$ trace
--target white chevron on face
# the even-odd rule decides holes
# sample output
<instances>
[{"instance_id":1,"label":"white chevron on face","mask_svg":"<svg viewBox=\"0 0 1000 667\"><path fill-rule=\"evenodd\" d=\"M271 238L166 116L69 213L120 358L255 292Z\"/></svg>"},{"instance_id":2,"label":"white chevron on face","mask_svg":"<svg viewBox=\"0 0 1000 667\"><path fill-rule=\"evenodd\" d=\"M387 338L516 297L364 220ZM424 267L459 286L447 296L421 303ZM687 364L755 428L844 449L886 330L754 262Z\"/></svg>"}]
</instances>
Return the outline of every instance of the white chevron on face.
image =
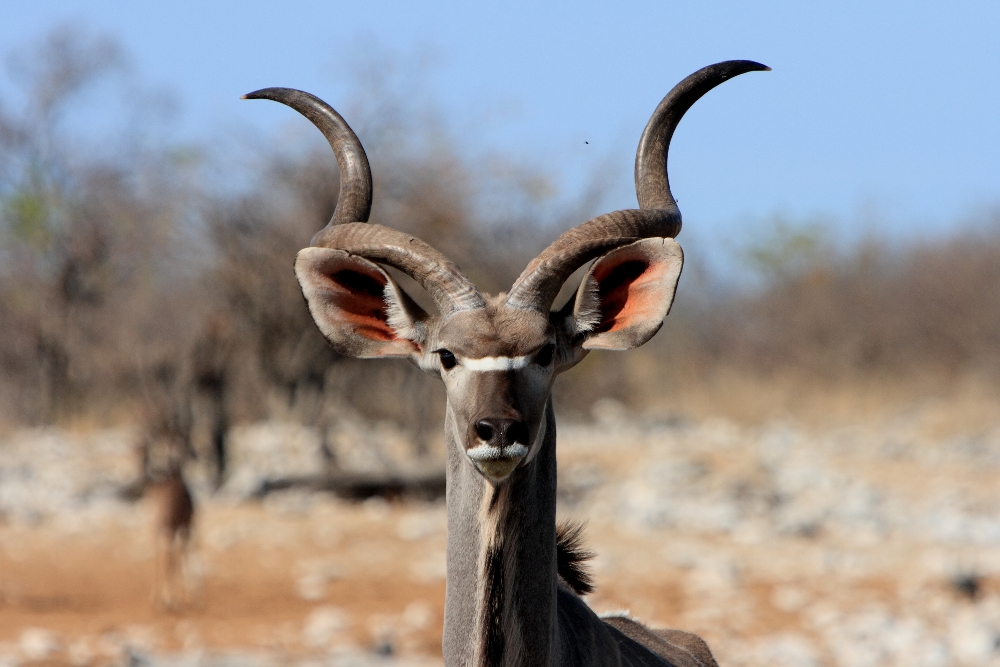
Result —
<instances>
[{"instance_id":1,"label":"white chevron on face","mask_svg":"<svg viewBox=\"0 0 1000 667\"><path fill-rule=\"evenodd\" d=\"M518 370L527 366L531 359L531 355L516 357L485 357L473 359L462 359L462 364L467 370L474 371L505 371Z\"/></svg>"}]
</instances>

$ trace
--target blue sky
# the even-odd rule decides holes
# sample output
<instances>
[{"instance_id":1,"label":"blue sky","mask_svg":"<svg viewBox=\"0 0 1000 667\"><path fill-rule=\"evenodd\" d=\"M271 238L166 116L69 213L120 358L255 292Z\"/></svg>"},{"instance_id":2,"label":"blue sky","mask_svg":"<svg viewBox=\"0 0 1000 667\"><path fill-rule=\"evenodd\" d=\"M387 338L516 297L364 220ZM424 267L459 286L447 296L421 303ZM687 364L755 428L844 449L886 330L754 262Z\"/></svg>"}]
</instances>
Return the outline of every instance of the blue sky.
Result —
<instances>
[{"instance_id":1,"label":"blue sky","mask_svg":"<svg viewBox=\"0 0 1000 667\"><path fill-rule=\"evenodd\" d=\"M773 72L747 74L711 92L689 112L674 139L670 163L671 180L689 228L724 234L776 212L794 218L825 215L853 233L866 228L897 234L935 234L1000 201L1000 2L977 2L630 2L334 2L180 1L164 2L4 0L0 25L0 52L29 43L57 24L68 22L118 37L128 49L140 79L178 102L177 134L209 141L235 129L276 134L299 119L279 105L238 100L240 94L272 84L306 89L341 107L351 90L351 66L372 44L407 59L427 58L434 65L419 91L441 108L458 138L473 152L502 151L518 155L559 178L568 197L598 163L608 165L613 182L608 207L634 207L631 174L637 138L656 103L679 79L706 64L735 57L757 60L773 67Z\"/></svg>"}]
</instances>

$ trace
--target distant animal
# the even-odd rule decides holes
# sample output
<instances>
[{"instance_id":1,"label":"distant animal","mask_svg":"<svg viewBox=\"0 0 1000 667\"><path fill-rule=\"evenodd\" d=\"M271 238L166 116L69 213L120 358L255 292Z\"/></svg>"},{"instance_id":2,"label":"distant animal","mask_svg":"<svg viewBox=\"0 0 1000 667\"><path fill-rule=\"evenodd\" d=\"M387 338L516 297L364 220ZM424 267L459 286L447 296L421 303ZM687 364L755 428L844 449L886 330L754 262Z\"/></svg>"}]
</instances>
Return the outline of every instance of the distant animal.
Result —
<instances>
[{"instance_id":1,"label":"distant animal","mask_svg":"<svg viewBox=\"0 0 1000 667\"><path fill-rule=\"evenodd\" d=\"M191 593L187 561L195 510L195 506L192 495L183 475L180 457L170 453L166 467L147 471L145 493L153 505L153 535L155 542L155 560L152 595L153 604L174 612L190 603Z\"/></svg>"},{"instance_id":2,"label":"distant animal","mask_svg":"<svg viewBox=\"0 0 1000 667\"><path fill-rule=\"evenodd\" d=\"M705 667L716 664L706 644L697 636L676 630L654 631L627 617L598 617L580 597L590 585L580 579L581 550L556 528L556 424L550 393L555 377L581 361L592 349L625 350L641 346L658 331L672 304L684 257L675 239L682 219L669 187L666 164L670 139L683 114L708 90L741 73L769 68L751 61L727 61L701 69L679 83L658 105L639 142L635 170L639 208L604 214L567 231L527 266L508 293L485 295L444 255L410 234L367 222L372 204L372 179L367 157L356 135L335 110L314 95L286 88L267 88L244 96L278 101L302 113L321 130L335 152L340 170L340 196L331 221L296 258L295 270L315 324L337 352L359 358L404 357L444 381L447 397L446 415L448 544L443 653L447 667L584 666L599 665ZM391 278L385 266L406 273L427 291L438 309L435 315L422 310ZM553 301L571 275L593 259L575 294L565 305L552 311Z\"/></svg>"}]
</instances>

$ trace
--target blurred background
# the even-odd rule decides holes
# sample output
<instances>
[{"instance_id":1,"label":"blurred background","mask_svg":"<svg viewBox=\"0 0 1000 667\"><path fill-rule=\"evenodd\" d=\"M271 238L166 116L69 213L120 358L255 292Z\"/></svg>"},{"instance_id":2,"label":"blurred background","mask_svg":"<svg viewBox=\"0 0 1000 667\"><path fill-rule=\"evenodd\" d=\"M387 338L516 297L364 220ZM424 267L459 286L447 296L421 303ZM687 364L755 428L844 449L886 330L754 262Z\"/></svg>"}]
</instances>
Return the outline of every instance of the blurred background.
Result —
<instances>
[{"instance_id":1,"label":"blurred background","mask_svg":"<svg viewBox=\"0 0 1000 667\"><path fill-rule=\"evenodd\" d=\"M411 232L449 255L484 291L502 291L558 233L603 212L635 206L631 166L639 134L658 101L678 80L706 64L732 58L758 59L775 71L741 77L710 93L686 116L673 141L669 174L685 220L686 266L672 314L652 342L627 354L595 352L557 384L561 517L587 520L597 590L588 600L598 612L626 608L647 623L699 632L724 665L1000 665L1000 78L1000 8L993 3L732 3L557 3L472 7L457 3L175 3L159 6L12 0L2 7L0 98L0 665L439 664L444 585L443 389L406 362L352 361L329 350L310 320L291 269L295 254L328 219L337 201L337 165L322 136L293 110L238 97L267 85L303 88L335 105L357 132L371 159L376 187L372 221ZM167 549L162 508L192 502L166 533L182 551Z\"/></svg>"}]
</instances>

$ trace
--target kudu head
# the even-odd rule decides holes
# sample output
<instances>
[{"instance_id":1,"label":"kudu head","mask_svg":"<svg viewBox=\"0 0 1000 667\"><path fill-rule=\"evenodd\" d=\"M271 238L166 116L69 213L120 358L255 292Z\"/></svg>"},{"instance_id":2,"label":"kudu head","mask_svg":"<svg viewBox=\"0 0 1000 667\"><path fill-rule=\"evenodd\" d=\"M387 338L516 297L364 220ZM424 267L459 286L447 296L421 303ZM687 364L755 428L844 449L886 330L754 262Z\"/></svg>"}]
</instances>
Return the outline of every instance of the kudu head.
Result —
<instances>
[{"instance_id":1,"label":"kudu head","mask_svg":"<svg viewBox=\"0 0 1000 667\"><path fill-rule=\"evenodd\" d=\"M503 482L518 466L529 466L545 435L545 413L555 376L575 365L592 349L625 350L640 346L656 333L670 309L684 257L674 238L681 228L681 216L669 188L666 166L670 138L684 113L706 92L726 80L744 72L769 69L752 61L728 61L704 68L683 80L659 104L640 139L634 172L640 209L609 212L567 231L528 265L507 294L484 295L442 254L412 235L368 222L373 187L367 158L356 135L336 111L311 94L284 88L267 88L243 97L279 101L302 113L322 131L335 152L340 170L340 197L331 221L296 258L295 270L311 313L320 331L339 353L359 358L404 357L443 379L448 394L448 428L466 453L468 462L493 483ZM423 310L388 276L387 265L411 277L429 293L439 311L434 315ZM550 311L562 285L576 270L594 259L572 299L558 311Z\"/></svg>"}]
</instances>

